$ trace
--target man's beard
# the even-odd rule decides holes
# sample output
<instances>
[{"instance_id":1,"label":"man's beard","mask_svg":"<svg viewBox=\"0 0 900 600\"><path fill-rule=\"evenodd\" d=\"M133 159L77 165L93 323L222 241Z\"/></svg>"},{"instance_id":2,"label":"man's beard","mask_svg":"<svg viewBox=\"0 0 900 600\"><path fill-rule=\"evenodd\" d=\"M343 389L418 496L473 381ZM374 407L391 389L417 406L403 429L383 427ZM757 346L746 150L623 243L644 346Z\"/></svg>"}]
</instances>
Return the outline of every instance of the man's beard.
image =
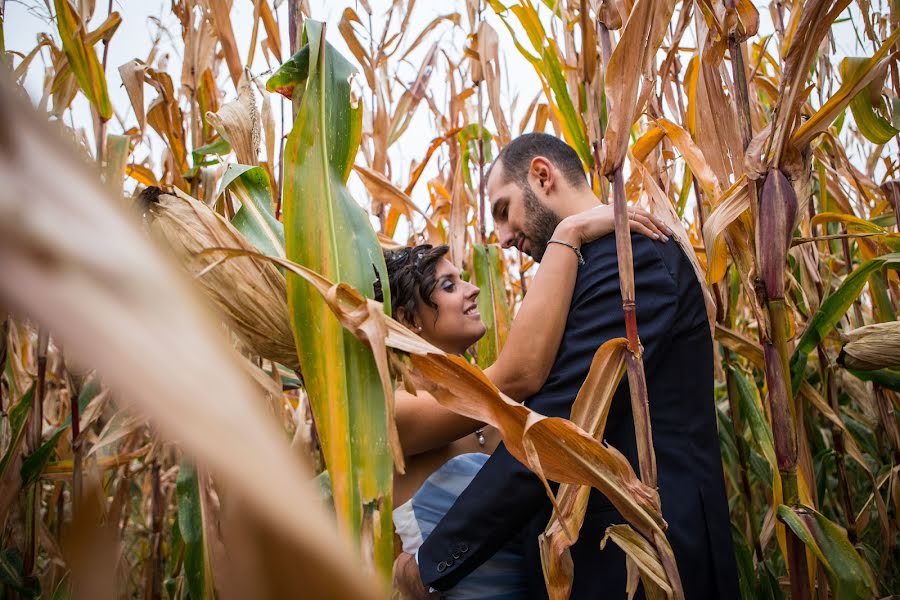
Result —
<instances>
[{"instance_id":1,"label":"man's beard","mask_svg":"<svg viewBox=\"0 0 900 600\"><path fill-rule=\"evenodd\" d=\"M541 262L548 243L561 220L557 214L543 204L527 182L523 189L524 194L525 224L523 232L529 241L530 253L536 262Z\"/></svg>"}]
</instances>

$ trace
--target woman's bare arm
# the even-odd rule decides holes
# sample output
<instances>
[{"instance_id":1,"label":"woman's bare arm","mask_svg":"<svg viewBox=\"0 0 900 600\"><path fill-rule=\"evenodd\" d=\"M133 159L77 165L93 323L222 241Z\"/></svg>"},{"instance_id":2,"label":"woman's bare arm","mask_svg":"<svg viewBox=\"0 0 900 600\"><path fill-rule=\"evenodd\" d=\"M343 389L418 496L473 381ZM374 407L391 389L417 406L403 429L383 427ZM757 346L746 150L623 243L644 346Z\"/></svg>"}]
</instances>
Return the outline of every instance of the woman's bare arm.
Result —
<instances>
[{"instance_id":1,"label":"woman's bare arm","mask_svg":"<svg viewBox=\"0 0 900 600\"><path fill-rule=\"evenodd\" d=\"M562 337L576 279L578 263L577 255L571 249L559 244L549 244L546 249L541 264L511 325L503 348L494 364L485 369L485 373L495 386L512 399L523 401L539 390L548 376ZM559 239L580 247L581 241L576 232L563 222L556 229L553 239Z\"/></svg>"},{"instance_id":2,"label":"woman's bare arm","mask_svg":"<svg viewBox=\"0 0 900 600\"><path fill-rule=\"evenodd\" d=\"M559 244L548 244L540 266L512 324L503 348L494 364L485 369L485 373L498 389L514 400L523 401L540 390L549 375L563 335L577 275L578 257L571 249ZM552 239L564 241L578 247L614 231L612 205L601 205L594 209L563 219L556 229ZM630 230L652 237L667 240L671 232L662 222L641 209L630 209Z\"/></svg>"},{"instance_id":3,"label":"woman's bare arm","mask_svg":"<svg viewBox=\"0 0 900 600\"><path fill-rule=\"evenodd\" d=\"M485 424L456 413L440 405L432 395L419 390L415 396L403 390L396 390L395 395L395 416L398 432L404 455L408 456L418 454L447 444L474 432Z\"/></svg>"}]
</instances>

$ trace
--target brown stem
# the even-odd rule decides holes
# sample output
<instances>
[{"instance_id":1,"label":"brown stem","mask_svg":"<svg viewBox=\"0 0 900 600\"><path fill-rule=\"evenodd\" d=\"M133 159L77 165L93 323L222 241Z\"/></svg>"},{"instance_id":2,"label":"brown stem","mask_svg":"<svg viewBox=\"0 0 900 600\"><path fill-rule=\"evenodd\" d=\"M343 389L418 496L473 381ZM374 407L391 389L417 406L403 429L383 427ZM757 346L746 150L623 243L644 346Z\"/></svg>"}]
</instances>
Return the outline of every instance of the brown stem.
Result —
<instances>
[{"instance_id":1,"label":"brown stem","mask_svg":"<svg viewBox=\"0 0 900 600\"><path fill-rule=\"evenodd\" d=\"M38 332L37 359L37 376L28 427L26 444L28 455L32 454L40 447L42 435L43 415L43 401L45 393L46 382L47 351L49 343L49 335L45 329L39 327ZM38 549L37 534L37 525L40 513L40 480L31 484L26 493L28 498L25 534L25 554L23 562L23 575L27 578L33 575Z\"/></svg>"},{"instance_id":2,"label":"brown stem","mask_svg":"<svg viewBox=\"0 0 900 600\"><path fill-rule=\"evenodd\" d=\"M477 83L478 134L479 179L478 202L478 221L479 243L484 244L486 239L485 210L484 151L484 136L483 87L483 83L484 73ZM478 2L478 22L480 23L482 19L482 4L480 0Z\"/></svg>"},{"instance_id":3,"label":"brown stem","mask_svg":"<svg viewBox=\"0 0 900 600\"><path fill-rule=\"evenodd\" d=\"M288 22L289 42L290 52L292 56L301 49L301 42L303 19L302 11L300 9L301 0L288 0Z\"/></svg>"},{"instance_id":4,"label":"brown stem","mask_svg":"<svg viewBox=\"0 0 900 600\"><path fill-rule=\"evenodd\" d=\"M785 303L782 298L768 299L765 304L769 319L769 339L764 344L767 382L777 463L782 482L783 504L794 509L799 503L797 472L797 458L798 454L796 421L791 400L787 345L787 327ZM786 527L787 547L787 561L792 600L806 600L810 597L805 546L791 529Z\"/></svg>"},{"instance_id":5,"label":"brown stem","mask_svg":"<svg viewBox=\"0 0 900 600\"><path fill-rule=\"evenodd\" d=\"M288 0L288 25L290 48L291 57L298 52L301 47L301 41L303 26L303 16L300 7L300 0ZM299 105L296 95L292 103L292 122L296 120L296 117L299 111Z\"/></svg>"},{"instance_id":6,"label":"brown stem","mask_svg":"<svg viewBox=\"0 0 900 600\"><path fill-rule=\"evenodd\" d=\"M96 156L98 165L102 168L105 159L106 147L107 120L102 118L98 112L91 110L94 114L97 126L96 147ZM102 70L102 75L105 79L108 59L109 47L109 39L103 39ZM113 6L113 0L110 0L108 6L108 16L111 14Z\"/></svg>"},{"instance_id":7,"label":"brown stem","mask_svg":"<svg viewBox=\"0 0 900 600\"><path fill-rule=\"evenodd\" d=\"M743 54L743 44L732 34L729 38L729 50L731 57L733 80L735 90L739 125L743 148L745 152L753 137L751 107L749 97L749 88ZM757 218L759 186L761 182L757 181L748 186L750 198L751 221L757 223Z\"/></svg>"},{"instance_id":8,"label":"brown stem","mask_svg":"<svg viewBox=\"0 0 900 600\"><path fill-rule=\"evenodd\" d=\"M70 379L72 393L70 395L72 446L73 460L72 489L73 493L72 504L73 521L75 517L76 508L80 506L82 494L82 439L80 433L80 412L79 402L80 390L75 383L73 379Z\"/></svg>"},{"instance_id":9,"label":"brown stem","mask_svg":"<svg viewBox=\"0 0 900 600\"><path fill-rule=\"evenodd\" d=\"M162 532L163 514L165 507L161 489L160 472L160 466L158 461L154 460L151 469L152 502L151 507L151 533L150 548L151 552L150 577L148 596L149 600L161 600L162 596L163 563L162 550Z\"/></svg>"},{"instance_id":10,"label":"brown stem","mask_svg":"<svg viewBox=\"0 0 900 600\"><path fill-rule=\"evenodd\" d=\"M625 325L629 351L626 356L626 363L638 455L639 468L642 482L655 490L657 486L656 462L653 446L646 381L641 354L642 350L637 326L634 290L634 271L630 229L628 223L624 176L621 166L612 173L615 234L619 275ZM658 535L654 535L653 543L673 591L673 598L684 599L684 594L677 566L669 555L670 550L667 542ZM611 54L611 36L607 27L601 22L598 26L604 74ZM595 168L599 176L603 176L601 162L595 148ZM613 106L609 110L622 110Z\"/></svg>"},{"instance_id":11,"label":"brown stem","mask_svg":"<svg viewBox=\"0 0 900 600\"><path fill-rule=\"evenodd\" d=\"M8 335L10 323L10 318L4 318L0 327L0 415L5 415L6 406L5 408L3 385L3 375L6 369L7 351Z\"/></svg>"},{"instance_id":12,"label":"brown stem","mask_svg":"<svg viewBox=\"0 0 900 600\"><path fill-rule=\"evenodd\" d=\"M844 235L841 239L841 246L846 266L847 274L851 272L853 268L852 254L851 253L849 244L849 240L846 236L847 232L846 226L842 224L842 232ZM853 303L855 320L854 328L858 328L864 324L864 320L861 309L858 297Z\"/></svg>"},{"instance_id":13,"label":"brown stem","mask_svg":"<svg viewBox=\"0 0 900 600\"><path fill-rule=\"evenodd\" d=\"M880 385L874 383L873 388L876 402L875 403L881 426L883 432L888 441L889 451L890 449L895 465L900 461L900 433L894 413L893 405L890 399Z\"/></svg>"}]
</instances>

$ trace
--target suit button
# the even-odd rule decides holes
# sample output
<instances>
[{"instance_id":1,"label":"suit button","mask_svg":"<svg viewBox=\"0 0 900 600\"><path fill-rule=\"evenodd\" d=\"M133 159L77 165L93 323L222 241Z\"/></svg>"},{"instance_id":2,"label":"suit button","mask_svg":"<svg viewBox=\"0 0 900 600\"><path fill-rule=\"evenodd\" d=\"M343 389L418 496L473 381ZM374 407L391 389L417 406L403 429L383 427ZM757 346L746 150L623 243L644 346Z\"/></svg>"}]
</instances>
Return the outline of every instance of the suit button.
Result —
<instances>
[{"instance_id":1,"label":"suit button","mask_svg":"<svg viewBox=\"0 0 900 600\"><path fill-rule=\"evenodd\" d=\"M449 567L450 566L454 563L454 560L451 558L446 561L446 565Z\"/></svg>"},{"instance_id":2,"label":"suit button","mask_svg":"<svg viewBox=\"0 0 900 600\"><path fill-rule=\"evenodd\" d=\"M463 543L459 545L459 552L464 553L468 552L469 548L468 544L464 543Z\"/></svg>"},{"instance_id":3,"label":"suit button","mask_svg":"<svg viewBox=\"0 0 900 600\"><path fill-rule=\"evenodd\" d=\"M454 559L459 559L461 555L459 550L457 550L452 553L453 560Z\"/></svg>"},{"instance_id":4,"label":"suit button","mask_svg":"<svg viewBox=\"0 0 900 600\"><path fill-rule=\"evenodd\" d=\"M442 561L438 563L437 568L437 572L441 572L445 571L448 566L447 562Z\"/></svg>"}]
</instances>

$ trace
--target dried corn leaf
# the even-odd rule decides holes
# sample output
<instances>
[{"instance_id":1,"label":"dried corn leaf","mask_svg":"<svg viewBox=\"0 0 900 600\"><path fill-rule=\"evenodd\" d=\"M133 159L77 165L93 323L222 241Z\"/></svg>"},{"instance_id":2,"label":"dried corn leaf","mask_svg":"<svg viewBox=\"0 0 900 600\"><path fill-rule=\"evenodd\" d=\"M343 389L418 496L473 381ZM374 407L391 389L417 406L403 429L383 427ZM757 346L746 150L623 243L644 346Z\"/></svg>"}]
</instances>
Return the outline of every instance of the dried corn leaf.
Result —
<instances>
[{"instance_id":1,"label":"dried corn leaf","mask_svg":"<svg viewBox=\"0 0 900 600\"><path fill-rule=\"evenodd\" d=\"M209 112L205 116L222 137L228 141L235 152L238 162L246 165L255 166L259 164L258 156L261 137L261 125L254 94L250 80L251 76L248 70L238 84L238 98L234 101L227 103L217 113Z\"/></svg>"},{"instance_id":2,"label":"dried corn leaf","mask_svg":"<svg viewBox=\"0 0 900 600\"><path fill-rule=\"evenodd\" d=\"M239 88L241 78L244 71L235 39L230 16L231 3L226 0L205 0L210 11L216 35L222 48L231 77L235 87Z\"/></svg>"},{"instance_id":3,"label":"dried corn leaf","mask_svg":"<svg viewBox=\"0 0 900 600\"><path fill-rule=\"evenodd\" d=\"M142 133L146 124L143 89L146 66L140 61L135 59L120 66L118 70L139 124Z\"/></svg>"},{"instance_id":4,"label":"dried corn leaf","mask_svg":"<svg viewBox=\"0 0 900 600\"><path fill-rule=\"evenodd\" d=\"M713 213L708 216L703 228L704 245L707 253L707 282L712 283L719 281L724 277L727 264L726 248L725 241L723 237L727 229L745 212L750 209L750 199L748 187L748 180L743 176L731 188L723 193L721 201L715 209Z\"/></svg>"},{"instance_id":5,"label":"dried corn leaf","mask_svg":"<svg viewBox=\"0 0 900 600\"><path fill-rule=\"evenodd\" d=\"M642 78L664 37L674 8L673 0L637 0L622 31L622 35L610 57L605 76L605 87L609 119L603 142L604 153L602 171L608 175L621 166L624 160L632 127L641 107L637 106L639 87Z\"/></svg>"}]
</instances>

